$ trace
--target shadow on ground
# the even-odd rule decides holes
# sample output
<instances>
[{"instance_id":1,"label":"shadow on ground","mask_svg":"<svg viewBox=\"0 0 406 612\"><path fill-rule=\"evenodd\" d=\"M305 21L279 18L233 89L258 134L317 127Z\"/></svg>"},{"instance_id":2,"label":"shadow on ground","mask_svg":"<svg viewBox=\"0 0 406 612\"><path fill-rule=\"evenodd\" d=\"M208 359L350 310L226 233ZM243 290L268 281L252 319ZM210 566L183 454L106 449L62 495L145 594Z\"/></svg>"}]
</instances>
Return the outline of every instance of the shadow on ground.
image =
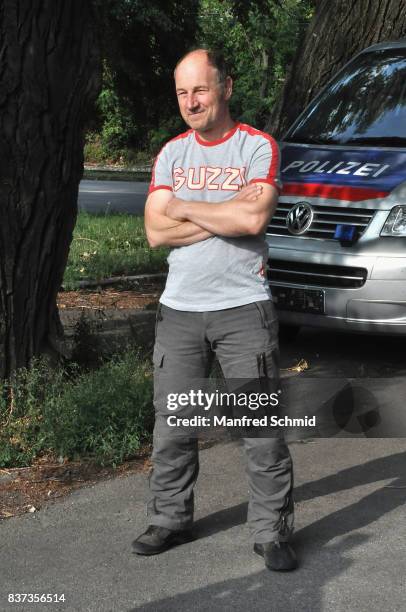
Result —
<instances>
[{"instance_id":1,"label":"shadow on ground","mask_svg":"<svg viewBox=\"0 0 406 612\"><path fill-rule=\"evenodd\" d=\"M162 612L198 610L209 610L213 612L228 610L287 611L294 610L317 612L329 609L324 599L323 587L341 575L347 575L349 588L355 594L357 587L351 581L351 567L361 556L356 549L369 541L372 536L357 531L370 525L396 508L404 504L406 500L406 474L405 467L406 453L399 453L342 470L337 473L300 486L295 491L296 502L304 502L338 492L392 478L391 483L383 486L354 503L327 515L296 532L293 540L301 563L301 568L295 572L283 574L266 570L241 578L219 582L200 589L155 601L128 611ZM245 523L246 503L212 514L197 522L195 528L200 539ZM400 526L388 525L391 532ZM347 594L341 593L344 602Z\"/></svg>"}]
</instances>

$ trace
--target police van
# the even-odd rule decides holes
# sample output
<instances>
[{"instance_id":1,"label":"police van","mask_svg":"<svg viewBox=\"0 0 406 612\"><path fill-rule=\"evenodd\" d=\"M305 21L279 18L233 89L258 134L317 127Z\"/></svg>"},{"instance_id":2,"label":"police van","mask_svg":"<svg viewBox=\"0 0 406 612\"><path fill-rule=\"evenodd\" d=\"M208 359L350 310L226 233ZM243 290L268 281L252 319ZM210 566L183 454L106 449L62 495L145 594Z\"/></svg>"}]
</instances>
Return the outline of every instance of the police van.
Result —
<instances>
[{"instance_id":1,"label":"police van","mask_svg":"<svg viewBox=\"0 0 406 612\"><path fill-rule=\"evenodd\" d=\"M369 333L406 334L406 39L394 42L377 44L362 51L340 70L298 118L281 141L281 175L284 186L277 209L267 230L269 249L269 281L281 324L296 330L304 325Z\"/></svg>"}]
</instances>

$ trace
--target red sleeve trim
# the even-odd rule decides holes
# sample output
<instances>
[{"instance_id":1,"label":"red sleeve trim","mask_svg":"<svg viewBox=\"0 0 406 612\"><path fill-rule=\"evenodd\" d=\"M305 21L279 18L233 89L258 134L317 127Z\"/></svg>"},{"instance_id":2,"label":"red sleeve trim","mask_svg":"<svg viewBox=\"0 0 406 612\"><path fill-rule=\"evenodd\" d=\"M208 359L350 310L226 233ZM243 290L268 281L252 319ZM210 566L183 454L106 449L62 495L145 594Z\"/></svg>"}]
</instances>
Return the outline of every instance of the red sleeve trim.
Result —
<instances>
[{"instance_id":1,"label":"red sleeve trim","mask_svg":"<svg viewBox=\"0 0 406 612\"><path fill-rule=\"evenodd\" d=\"M254 183L258 183L262 182L271 185L277 189L279 195L281 194L282 190L282 186L276 182L277 181L273 178L260 178L256 179L249 180L249 184Z\"/></svg>"},{"instance_id":2,"label":"red sleeve trim","mask_svg":"<svg viewBox=\"0 0 406 612\"><path fill-rule=\"evenodd\" d=\"M151 176L151 180L149 189L148 193L150 193L154 186L155 178L155 170L159 155L162 150L161 148L161 151L156 155L152 169Z\"/></svg>"},{"instance_id":3,"label":"red sleeve trim","mask_svg":"<svg viewBox=\"0 0 406 612\"><path fill-rule=\"evenodd\" d=\"M151 184L148 190L148 194L160 189L165 189L171 191L173 190L171 186L165 185L153 185Z\"/></svg>"},{"instance_id":4,"label":"red sleeve trim","mask_svg":"<svg viewBox=\"0 0 406 612\"><path fill-rule=\"evenodd\" d=\"M279 168L279 150L275 140L272 137L269 141L271 146L271 163L269 169L267 179L273 179L277 176Z\"/></svg>"},{"instance_id":5,"label":"red sleeve trim","mask_svg":"<svg viewBox=\"0 0 406 612\"><path fill-rule=\"evenodd\" d=\"M280 160L279 149L276 141L271 135L266 133L246 124L240 124L240 129L247 132L250 136L261 136L266 139L269 143L271 147L271 161L266 179L266 180L258 179L273 185L277 188L279 193L281 192L281 187L276 184L275 179L278 175ZM257 182L257 178L255 179L249 182Z\"/></svg>"}]
</instances>

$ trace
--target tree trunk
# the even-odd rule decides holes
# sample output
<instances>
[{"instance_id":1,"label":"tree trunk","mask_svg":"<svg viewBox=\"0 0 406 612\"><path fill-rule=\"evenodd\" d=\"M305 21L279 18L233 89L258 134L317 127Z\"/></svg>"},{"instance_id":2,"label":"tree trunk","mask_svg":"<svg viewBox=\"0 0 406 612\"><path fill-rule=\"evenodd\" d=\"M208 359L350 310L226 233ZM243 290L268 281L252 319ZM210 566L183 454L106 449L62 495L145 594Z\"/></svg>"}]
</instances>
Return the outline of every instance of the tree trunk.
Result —
<instances>
[{"instance_id":1,"label":"tree trunk","mask_svg":"<svg viewBox=\"0 0 406 612\"><path fill-rule=\"evenodd\" d=\"M263 48L262 53L261 70L262 74L260 90L260 98L263 99L266 94L268 82L269 68L269 52Z\"/></svg>"},{"instance_id":2,"label":"tree trunk","mask_svg":"<svg viewBox=\"0 0 406 612\"><path fill-rule=\"evenodd\" d=\"M308 28L303 41L299 46L283 89L265 129L280 138L300 113L314 97L323 85L356 53L368 46L382 41L399 39L406 35L406 0L319 0L315 14Z\"/></svg>"},{"instance_id":3,"label":"tree trunk","mask_svg":"<svg viewBox=\"0 0 406 612\"><path fill-rule=\"evenodd\" d=\"M0 7L0 313L0 379L7 377L18 367L27 366L31 357L43 353L58 355L63 333L56 304L56 297L62 281L77 214L78 186L83 173L84 120L100 85L99 61L90 0L3 0Z\"/></svg>"}]
</instances>

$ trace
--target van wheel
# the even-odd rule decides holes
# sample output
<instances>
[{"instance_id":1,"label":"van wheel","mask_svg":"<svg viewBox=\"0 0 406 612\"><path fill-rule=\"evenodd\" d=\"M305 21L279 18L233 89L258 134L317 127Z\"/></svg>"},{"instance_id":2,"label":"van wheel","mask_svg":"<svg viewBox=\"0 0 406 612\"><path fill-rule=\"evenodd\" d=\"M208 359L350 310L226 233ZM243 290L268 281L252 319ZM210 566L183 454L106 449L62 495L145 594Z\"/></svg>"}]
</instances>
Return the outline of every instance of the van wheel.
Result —
<instances>
[{"instance_id":1,"label":"van wheel","mask_svg":"<svg viewBox=\"0 0 406 612\"><path fill-rule=\"evenodd\" d=\"M290 342L295 340L300 330L300 326L298 325L294 325L280 324L279 327L279 340L281 341Z\"/></svg>"}]
</instances>

